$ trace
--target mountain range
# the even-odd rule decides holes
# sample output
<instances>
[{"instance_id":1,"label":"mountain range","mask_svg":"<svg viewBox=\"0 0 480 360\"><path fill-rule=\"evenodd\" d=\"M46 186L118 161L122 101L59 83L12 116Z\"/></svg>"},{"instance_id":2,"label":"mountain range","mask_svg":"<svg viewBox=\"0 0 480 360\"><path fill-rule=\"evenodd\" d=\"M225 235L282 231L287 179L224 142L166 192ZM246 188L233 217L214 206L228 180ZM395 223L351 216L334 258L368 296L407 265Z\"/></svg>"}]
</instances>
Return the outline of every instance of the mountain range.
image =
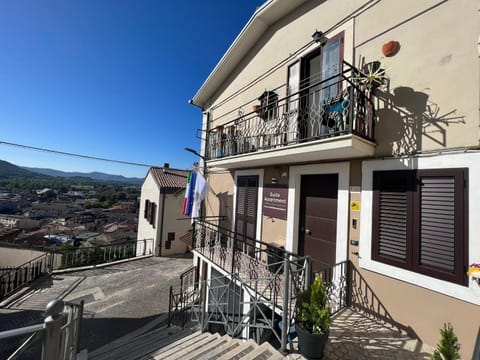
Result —
<instances>
[{"instance_id":1,"label":"mountain range","mask_svg":"<svg viewBox=\"0 0 480 360\"><path fill-rule=\"evenodd\" d=\"M121 175L115 175L99 172L91 172L87 173L81 172L67 172L53 169L28 167L21 167L10 163L6 161L0 160L0 179L16 177L42 178L51 177L56 177L71 178L76 177L89 178L98 181L110 181L134 184L140 184L143 182L143 178L129 177L125 177Z\"/></svg>"}]
</instances>

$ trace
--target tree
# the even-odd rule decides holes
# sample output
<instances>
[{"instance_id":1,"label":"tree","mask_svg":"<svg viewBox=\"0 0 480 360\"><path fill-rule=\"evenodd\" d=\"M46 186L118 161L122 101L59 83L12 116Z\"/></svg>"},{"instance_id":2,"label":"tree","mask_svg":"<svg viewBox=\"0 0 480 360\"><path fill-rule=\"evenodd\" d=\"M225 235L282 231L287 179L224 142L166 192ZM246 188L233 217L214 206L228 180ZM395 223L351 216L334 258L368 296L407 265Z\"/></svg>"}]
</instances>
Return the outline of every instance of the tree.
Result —
<instances>
[{"instance_id":1,"label":"tree","mask_svg":"<svg viewBox=\"0 0 480 360\"><path fill-rule=\"evenodd\" d=\"M443 329L440 329L441 339L438 345L431 358L433 360L460 360L460 352L459 354L460 346L457 336L454 334L453 327L450 323L444 324Z\"/></svg>"}]
</instances>

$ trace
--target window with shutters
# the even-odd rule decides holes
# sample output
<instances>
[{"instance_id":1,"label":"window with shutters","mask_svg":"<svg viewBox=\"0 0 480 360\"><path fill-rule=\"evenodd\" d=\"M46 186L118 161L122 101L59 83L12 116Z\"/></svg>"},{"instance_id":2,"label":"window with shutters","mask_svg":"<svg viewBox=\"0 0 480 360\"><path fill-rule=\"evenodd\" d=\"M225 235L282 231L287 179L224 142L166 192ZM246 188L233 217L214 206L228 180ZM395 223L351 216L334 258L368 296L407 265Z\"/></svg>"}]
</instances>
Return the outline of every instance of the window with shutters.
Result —
<instances>
[{"instance_id":1,"label":"window with shutters","mask_svg":"<svg viewBox=\"0 0 480 360\"><path fill-rule=\"evenodd\" d=\"M379 171L373 172L373 226L372 259L458 284L467 285L465 269L468 260L466 232L467 224L467 190L468 169L439 169L437 170L417 170Z\"/></svg>"},{"instance_id":2,"label":"window with shutters","mask_svg":"<svg viewBox=\"0 0 480 360\"><path fill-rule=\"evenodd\" d=\"M157 205L153 202L152 202L147 199L146 201L145 199L144 217L148 222L150 224L155 228L155 224L156 210Z\"/></svg>"},{"instance_id":3,"label":"window with shutters","mask_svg":"<svg viewBox=\"0 0 480 360\"><path fill-rule=\"evenodd\" d=\"M241 241L247 247L249 252L254 252L254 245L253 240L255 240L256 235L257 213L258 196L259 176L239 176L236 183L237 189L235 220L235 231L237 235L237 239Z\"/></svg>"}]
</instances>

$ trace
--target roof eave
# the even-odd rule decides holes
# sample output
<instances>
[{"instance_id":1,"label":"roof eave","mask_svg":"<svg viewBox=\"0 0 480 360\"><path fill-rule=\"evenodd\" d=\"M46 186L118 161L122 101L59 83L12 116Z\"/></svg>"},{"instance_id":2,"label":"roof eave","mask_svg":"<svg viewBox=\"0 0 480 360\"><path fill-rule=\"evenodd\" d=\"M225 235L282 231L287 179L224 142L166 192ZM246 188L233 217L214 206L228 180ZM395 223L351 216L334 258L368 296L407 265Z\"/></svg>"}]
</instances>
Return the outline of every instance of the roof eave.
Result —
<instances>
[{"instance_id":1,"label":"roof eave","mask_svg":"<svg viewBox=\"0 0 480 360\"><path fill-rule=\"evenodd\" d=\"M308 0L298 0L294 1L288 0L268 0L260 7L255 12L225 53L192 99L193 103L204 108L208 107L207 102L221 84L228 76L251 48L271 25Z\"/></svg>"}]
</instances>

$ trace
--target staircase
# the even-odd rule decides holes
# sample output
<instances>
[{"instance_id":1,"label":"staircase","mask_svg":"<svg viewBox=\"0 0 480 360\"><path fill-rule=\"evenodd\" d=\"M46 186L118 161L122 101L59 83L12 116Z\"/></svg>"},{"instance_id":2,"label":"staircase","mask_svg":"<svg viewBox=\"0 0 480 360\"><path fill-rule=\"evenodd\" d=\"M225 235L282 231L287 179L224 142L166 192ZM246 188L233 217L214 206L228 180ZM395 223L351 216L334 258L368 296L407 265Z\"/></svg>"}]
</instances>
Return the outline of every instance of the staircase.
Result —
<instances>
[{"instance_id":1,"label":"staircase","mask_svg":"<svg viewBox=\"0 0 480 360\"><path fill-rule=\"evenodd\" d=\"M226 335L222 336L218 334L204 333L190 329L182 329L178 327L167 327L162 327L134 337L127 337L120 341L116 341L92 352L88 355L88 359L93 360L174 360L178 359L187 360L213 359L220 360L259 359L266 360L283 359L283 355L266 342L260 345L251 340L246 341L232 338Z\"/></svg>"}]
</instances>

